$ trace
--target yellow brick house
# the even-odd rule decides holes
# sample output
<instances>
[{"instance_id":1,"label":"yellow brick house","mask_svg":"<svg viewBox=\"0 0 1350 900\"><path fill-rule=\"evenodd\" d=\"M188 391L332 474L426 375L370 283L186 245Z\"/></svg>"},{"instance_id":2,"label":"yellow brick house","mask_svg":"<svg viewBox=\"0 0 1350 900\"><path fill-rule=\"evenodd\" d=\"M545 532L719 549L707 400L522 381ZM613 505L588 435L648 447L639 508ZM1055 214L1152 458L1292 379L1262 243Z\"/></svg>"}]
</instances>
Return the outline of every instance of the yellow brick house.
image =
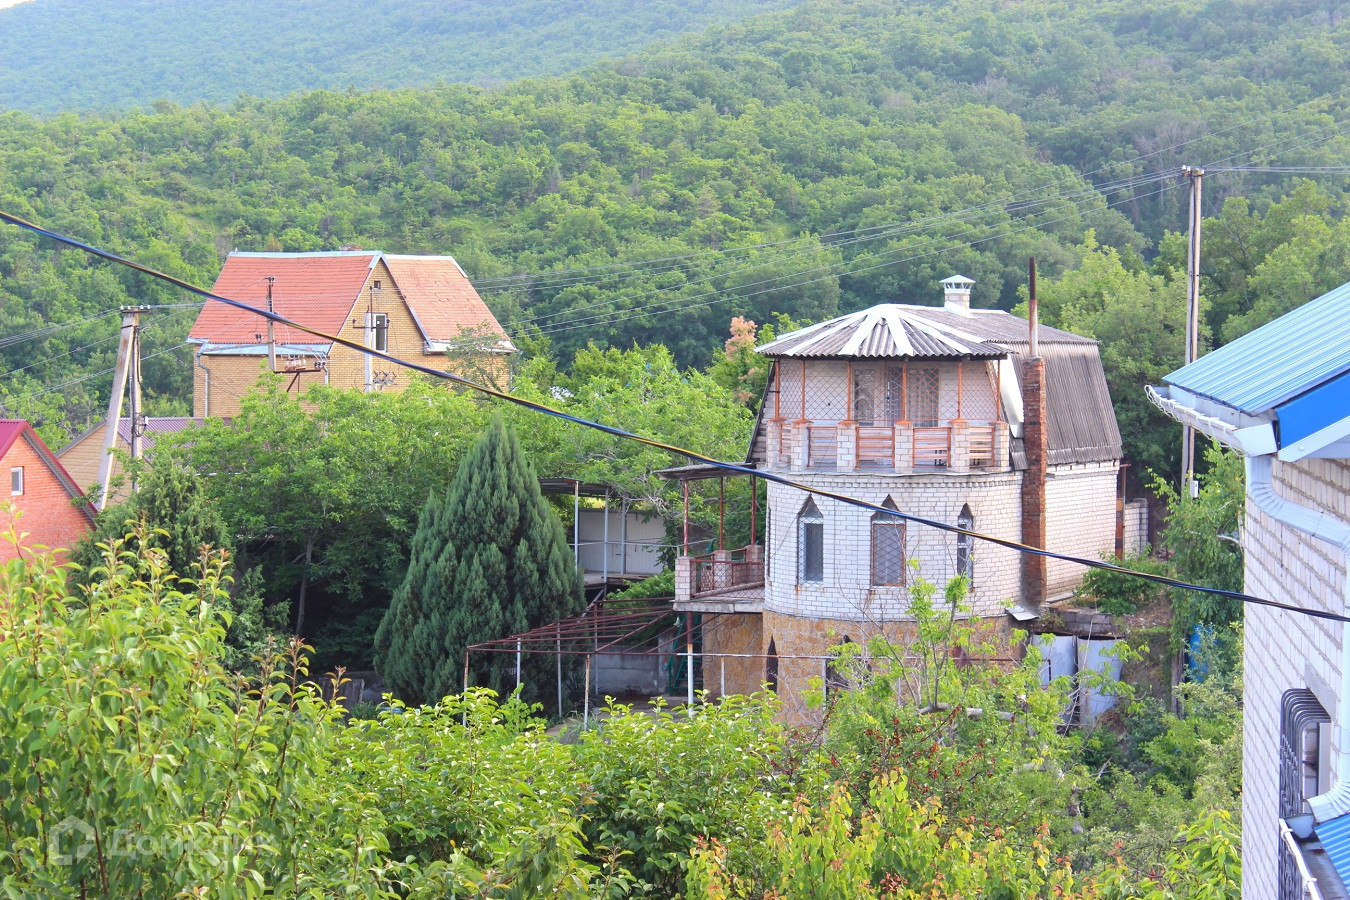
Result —
<instances>
[{"instance_id":1,"label":"yellow brick house","mask_svg":"<svg viewBox=\"0 0 1350 900\"><path fill-rule=\"evenodd\" d=\"M262 310L271 309L288 319L404 359L505 386L509 357L516 349L453 257L397 255L365 250L310 253L230 253L212 292ZM408 370L287 326L275 325L270 334L265 317L213 301L207 301L187 339L194 346L194 416L227 417L238 414L241 400L268 367L286 377L286 390L300 394L318 382L363 391L401 391L409 382Z\"/></svg>"}]
</instances>

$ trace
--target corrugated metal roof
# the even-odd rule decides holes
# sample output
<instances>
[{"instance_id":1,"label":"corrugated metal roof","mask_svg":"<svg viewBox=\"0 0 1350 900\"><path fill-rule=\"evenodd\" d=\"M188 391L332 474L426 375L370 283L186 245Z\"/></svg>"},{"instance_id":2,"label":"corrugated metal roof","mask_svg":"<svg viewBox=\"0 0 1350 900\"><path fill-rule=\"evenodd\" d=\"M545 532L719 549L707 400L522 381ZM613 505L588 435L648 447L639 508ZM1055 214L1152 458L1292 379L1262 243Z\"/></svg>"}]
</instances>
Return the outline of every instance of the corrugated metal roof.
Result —
<instances>
[{"instance_id":1,"label":"corrugated metal roof","mask_svg":"<svg viewBox=\"0 0 1350 900\"><path fill-rule=\"evenodd\" d=\"M1329 859L1343 883L1350 882L1350 815L1344 815L1317 826L1315 833Z\"/></svg>"},{"instance_id":2,"label":"corrugated metal roof","mask_svg":"<svg viewBox=\"0 0 1350 900\"><path fill-rule=\"evenodd\" d=\"M1350 282L1321 296L1168 375L1165 382L1250 415L1258 415L1350 369Z\"/></svg>"},{"instance_id":3,"label":"corrugated metal roof","mask_svg":"<svg viewBox=\"0 0 1350 900\"><path fill-rule=\"evenodd\" d=\"M883 304L792 332L756 350L769 357L855 358L1000 358L1008 353L999 343L1028 339L1028 322L1000 310L981 310L959 313L940 307L894 304ZM1038 330L1039 339L1045 343L1095 344L1093 340L1041 325Z\"/></svg>"},{"instance_id":4,"label":"corrugated metal roof","mask_svg":"<svg viewBox=\"0 0 1350 900\"><path fill-rule=\"evenodd\" d=\"M1093 342L1042 342L1038 350L1045 361L1046 385L1048 461L1051 465L1074 462L1095 462L1122 458L1122 440L1097 347ZM1020 387L1022 375L1021 360L1029 354L1029 343L1008 342L1004 345L1014 354ZM1013 445L1015 463L1020 440Z\"/></svg>"}]
</instances>

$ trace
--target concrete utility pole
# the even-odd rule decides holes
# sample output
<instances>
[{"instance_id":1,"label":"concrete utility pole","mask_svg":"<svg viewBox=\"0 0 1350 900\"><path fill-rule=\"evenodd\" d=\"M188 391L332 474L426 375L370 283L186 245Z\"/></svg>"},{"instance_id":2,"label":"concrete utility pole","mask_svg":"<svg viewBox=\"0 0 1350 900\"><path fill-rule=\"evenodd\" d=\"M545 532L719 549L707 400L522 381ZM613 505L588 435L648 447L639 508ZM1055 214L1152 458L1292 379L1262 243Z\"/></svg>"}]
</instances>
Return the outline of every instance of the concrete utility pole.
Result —
<instances>
[{"instance_id":1,"label":"concrete utility pole","mask_svg":"<svg viewBox=\"0 0 1350 900\"><path fill-rule=\"evenodd\" d=\"M269 371L273 373L277 372L276 357L276 348L274 334L274 321L268 317L267 324L267 342ZM273 286L276 280L276 276L267 276L267 309L269 313L274 313L273 302Z\"/></svg>"},{"instance_id":2,"label":"concrete utility pole","mask_svg":"<svg viewBox=\"0 0 1350 900\"><path fill-rule=\"evenodd\" d=\"M1189 364L1198 358L1201 234L1202 218L1201 203L1204 168L1184 165L1181 172L1191 183L1189 215L1188 273L1188 300L1185 363ZM1192 498L1198 495L1198 484L1195 480L1195 432L1187 424L1183 429L1182 464L1183 495Z\"/></svg>"},{"instance_id":3,"label":"concrete utility pole","mask_svg":"<svg viewBox=\"0 0 1350 900\"><path fill-rule=\"evenodd\" d=\"M111 473L112 453L119 430L123 397L127 387L128 375L131 374L131 411L132 415L131 442L133 456L139 456L140 373L139 346L140 314L148 311L148 307L124 307L120 310L123 314L118 354L105 427L103 451L101 455L98 479L100 509L106 506Z\"/></svg>"}]
</instances>

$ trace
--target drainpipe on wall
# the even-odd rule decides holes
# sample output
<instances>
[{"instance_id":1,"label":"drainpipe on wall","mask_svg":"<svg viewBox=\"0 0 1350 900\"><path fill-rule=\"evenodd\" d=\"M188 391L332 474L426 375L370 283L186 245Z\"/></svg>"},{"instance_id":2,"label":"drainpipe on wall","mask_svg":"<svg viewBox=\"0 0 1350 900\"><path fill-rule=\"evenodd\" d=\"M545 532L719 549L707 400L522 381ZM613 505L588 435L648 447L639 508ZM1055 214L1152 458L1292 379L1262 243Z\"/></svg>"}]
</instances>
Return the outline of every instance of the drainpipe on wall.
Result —
<instances>
[{"instance_id":1,"label":"drainpipe on wall","mask_svg":"<svg viewBox=\"0 0 1350 900\"><path fill-rule=\"evenodd\" d=\"M1272 485L1273 457L1264 455L1245 458L1248 497L1263 512L1285 525L1338 547L1350 562L1350 525L1326 513L1315 511L1278 496ZM1335 719L1337 734L1335 781L1330 791L1307 800L1317 824L1350 813L1350 623L1343 623L1341 640L1341 683ZM1343 611L1350 614L1350 568L1348 568L1343 589Z\"/></svg>"},{"instance_id":2,"label":"drainpipe on wall","mask_svg":"<svg viewBox=\"0 0 1350 900\"><path fill-rule=\"evenodd\" d=\"M211 373L209 368L203 365L201 349L194 354L195 365L204 372L203 406L202 417L209 417L210 391L210 377Z\"/></svg>"}]
</instances>

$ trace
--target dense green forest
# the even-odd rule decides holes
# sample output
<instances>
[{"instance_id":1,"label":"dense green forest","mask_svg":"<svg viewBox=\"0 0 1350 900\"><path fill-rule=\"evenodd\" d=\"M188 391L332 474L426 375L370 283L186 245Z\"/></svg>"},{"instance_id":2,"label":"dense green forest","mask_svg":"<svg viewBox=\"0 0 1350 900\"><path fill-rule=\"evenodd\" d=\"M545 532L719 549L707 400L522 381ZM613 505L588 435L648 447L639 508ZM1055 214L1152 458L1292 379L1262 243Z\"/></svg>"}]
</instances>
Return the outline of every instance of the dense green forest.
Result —
<instances>
[{"instance_id":1,"label":"dense green forest","mask_svg":"<svg viewBox=\"0 0 1350 900\"><path fill-rule=\"evenodd\" d=\"M764 323L780 312L803 322L883 301L936 302L936 280L957 270L976 279L976 305L1011 307L1018 301L1028 255L1037 255L1048 284L1080 284L1096 300L1053 305L1052 317L1102 340L1118 403L1135 403L1125 440L1134 461L1169 471L1174 444L1137 390L1180 362L1175 313L1185 249L1170 231L1184 227L1185 189L1172 167L1186 161L1230 168L1337 165L1346 159L1347 42L1341 4L1150 0L1070 6L1038 1L1006 6L968 0L931 4L814 0L565 77L521 81L489 90L463 85L364 93L322 92L102 116L0 114L0 207L208 285L230 248L313 250L349 245L456 255L517 340L536 351L550 346L564 370L582 347L665 343L680 366L707 366L735 315ZM188 304L193 298L6 228L0 234L0 402L58 442L101 414L109 387L117 303ZM1343 247L1346 178L1337 175L1300 187L1290 172L1213 171L1207 181L1207 341L1222 341L1350 277ZM145 335L147 408L152 414L187 410L191 360L181 343L194 309L159 310Z\"/></svg>"},{"instance_id":2,"label":"dense green forest","mask_svg":"<svg viewBox=\"0 0 1350 900\"><path fill-rule=\"evenodd\" d=\"M0 12L0 107L48 113L145 107L158 100L231 102L242 94L275 97L301 90L391 88L459 81L487 85L529 76L561 74L604 58L629 54L652 42L761 12L786 8L798 0L453 0L221 0L175 3L162 0L40 0Z\"/></svg>"}]
</instances>

